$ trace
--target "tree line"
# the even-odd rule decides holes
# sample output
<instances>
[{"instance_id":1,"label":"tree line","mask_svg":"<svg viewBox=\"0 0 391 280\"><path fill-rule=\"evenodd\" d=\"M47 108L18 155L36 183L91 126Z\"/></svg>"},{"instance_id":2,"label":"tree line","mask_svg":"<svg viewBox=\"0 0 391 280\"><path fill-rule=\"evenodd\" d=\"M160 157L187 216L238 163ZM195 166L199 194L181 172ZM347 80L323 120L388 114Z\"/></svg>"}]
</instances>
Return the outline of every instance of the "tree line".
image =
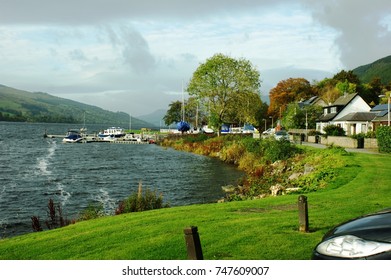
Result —
<instances>
[{"instance_id":1,"label":"tree line","mask_svg":"<svg viewBox=\"0 0 391 280\"><path fill-rule=\"evenodd\" d=\"M184 110L184 120L196 127L207 124L216 129L220 128L222 124L235 124L242 125L248 122L262 130L266 125L270 126L272 121L280 120L286 128L304 128L307 124L309 128L315 128L316 119L322 114L322 108L318 106L309 106L304 109L299 103L313 97L319 97L326 104L331 104L338 98L346 93L358 93L369 105L374 106L380 103L386 103L391 90L391 83L383 84L380 78L374 78L370 83L362 83L357 75L350 71L343 70L332 77L310 83L306 78L290 78L279 82L269 93L269 104L261 100L261 74L251 62L243 58L237 59L221 54L216 54L200 65L193 74L186 88L189 98L183 101L178 100L171 103L164 119L166 126L183 120L183 108Z\"/></svg>"}]
</instances>

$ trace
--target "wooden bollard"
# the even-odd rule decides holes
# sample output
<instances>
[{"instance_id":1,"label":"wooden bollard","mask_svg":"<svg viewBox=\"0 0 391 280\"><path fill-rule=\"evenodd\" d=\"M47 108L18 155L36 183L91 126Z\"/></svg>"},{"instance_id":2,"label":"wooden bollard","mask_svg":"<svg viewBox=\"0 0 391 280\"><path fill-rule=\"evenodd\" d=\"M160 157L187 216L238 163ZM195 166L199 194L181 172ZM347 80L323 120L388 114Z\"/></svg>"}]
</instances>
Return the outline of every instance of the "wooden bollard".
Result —
<instances>
[{"instance_id":1,"label":"wooden bollard","mask_svg":"<svg viewBox=\"0 0 391 280\"><path fill-rule=\"evenodd\" d=\"M188 259L191 260L203 260L203 255L202 251L201 244L198 232L198 228L194 226L190 226L192 227L185 228L184 231L187 250Z\"/></svg>"},{"instance_id":2,"label":"wooden bollard","mask_svg":"<svg viewBox=\"0 0 391 280\"><path fill-rule=\"evenodd\" d=\"M298 199L298 203L299 221L299 231L302 232L307 232L309 231L308 212L308 208L307 197L303 195L300 195Z\"/></svg>"}]
</instances>

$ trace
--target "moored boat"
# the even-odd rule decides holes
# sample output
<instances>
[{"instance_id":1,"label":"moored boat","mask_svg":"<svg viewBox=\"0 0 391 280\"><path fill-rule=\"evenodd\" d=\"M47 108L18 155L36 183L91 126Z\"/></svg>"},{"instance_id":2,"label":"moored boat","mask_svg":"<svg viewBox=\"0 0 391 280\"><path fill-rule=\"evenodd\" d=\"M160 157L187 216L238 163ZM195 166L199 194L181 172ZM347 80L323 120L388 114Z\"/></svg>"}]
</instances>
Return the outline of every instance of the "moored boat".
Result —
<instances>
[{"instance_id":1,"label":"moored boat","mask_svg":"<svg viewBox=\"0 0 391 280\"><path fill-rule=\"evenodd\" d=\"M126 134L123 128L117 127L112 127L99 132L98 136L99 138L99 139L107 141L115 140L115 138L121 138L125 136Z\"/></svg>"},{"instance_id":2,"label":"moored boat","mask_svg":"<svg viewBox=\"0 0 391 280\"><path fill-rule=\"evenodd\" d=\"M75 130L68 130L67 134L63 139L62 141L65 143L77 143L82 142L83 138L79 131Z\"/></svg>"}]
</instances>

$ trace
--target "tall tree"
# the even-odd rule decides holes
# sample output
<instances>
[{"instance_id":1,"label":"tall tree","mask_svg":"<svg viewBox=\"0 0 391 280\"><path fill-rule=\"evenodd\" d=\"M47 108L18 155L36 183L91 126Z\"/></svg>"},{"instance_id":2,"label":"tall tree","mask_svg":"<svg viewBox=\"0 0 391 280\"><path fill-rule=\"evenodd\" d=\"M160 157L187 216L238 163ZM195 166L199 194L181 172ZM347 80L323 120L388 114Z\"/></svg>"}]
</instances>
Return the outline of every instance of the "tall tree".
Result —
<instances>
[{"instance_id":1,"label":"tall tree","mask_svg":"<svg viewBox=\"0 0 391 280\"><path fill-rule=\"evenodd\" d=\"M312 88L308 80L301 78L288 78L290 79L283 80L278 83L277 86L272 89L269 94L270 104L268 112L269 115L275 118L281 118L289 103L296 102L310 98L314 95Z\"/></svg>"},{"instance_id":2,"label":"tall tree","mask_svg":"<svg viewBox=\"0 0 391 280\"><path fill-rule=\"evenodd\" d=\"M284 126L288 129L295 128L302 129L306 128L311 129L316 129L316 120L321 116L323 111L322 107L314 105L307 106L301 107L296 103L291 103L287 105L287 109L283 117L283 121Z\"/></svg>"},{"instance_id":3,"label":"tall tree","mask_svg":"<svg viewBox=\"0 0 391 280\"><path fill-rule=\"evenodd\" d=\"M336 85L339 82L344 82L346 81L353 84L360 85L360 80L356 74L354 74L352 70L348 71L342 70L333 76L332 81L333 79Z\"/></svg>"},{"instance_id":4,"label":"tall tree","mask_svg":"<svg viewBox=\"0 0 391 280\"><path fill-rule=\"evenodd\" d=\"M169 109L166 114L163 118L164 121L167 126L173 123L177 123L177 122L181 121L182 117L182 102L180 101L173 101L175 102L171 102L169 106Z\"/></svg>"},{"instance_id":5,"label":"tall tree","mask_svg":"<svg viewBox=\"0 0 391 280\"><path fill-rule=\"evenodd\" d=\"M209 125L219 130L221 126L224 122L250 122L255 121L255 116L257 111L262 103L260 97L260 75L258 71L248 60L242 59L236 59L220 54L216 54L208 59L196 69L189 83L187 90L190 95L195 97L199 102L207 108L209 115Z\"/></svg>"}]
</instances>

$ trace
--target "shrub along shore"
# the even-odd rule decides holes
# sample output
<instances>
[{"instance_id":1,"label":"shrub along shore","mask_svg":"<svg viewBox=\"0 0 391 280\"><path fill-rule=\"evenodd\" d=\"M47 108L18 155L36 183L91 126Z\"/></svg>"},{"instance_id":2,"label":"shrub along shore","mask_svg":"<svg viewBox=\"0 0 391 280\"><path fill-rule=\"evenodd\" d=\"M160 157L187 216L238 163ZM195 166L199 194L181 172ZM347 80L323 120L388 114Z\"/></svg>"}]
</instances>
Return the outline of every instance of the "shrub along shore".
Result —
<instances>
[{"instance_id":1,"label":"shrub along shore","mask_svg":"<svg viewBox=\"0 0 391 280\"><path fill-rule=\"evenodd\" d=\"M195 137L172 139L162 145L218 157L224 161L236 164L248 174L226 198L232 202L175 207L104 217L80 222L61 228L48 231L38 232L0 240L0 259L111 259L115 260L126 259L142 260L161 259L186 259L187 255L183 232L184 228L193 225L198 227L204 259L266 259L271 260L310 259L312 250L326 231L337 224L351 218L390 207L391 179L389 175L391 163L391 155L380 155L348 153L343 149L337 147L321 150L268 140L257 141L239 137L199 139ZM308 197L309 217L309 233L298 232L297 198L302 192ZM287 194L272 197L270 188L276 185L281 185L280 194Z\"/></svg>"},{"instance_id":2,"label":"shrub along shore","mask_svg":"<svg viewBox=\"0 0 391 280\"><path fill-rule=\"evenodd\" d=\"M229 191L226 198L227 201L261 198L271 195L277 195L289 193L305 193L320 190L327 187L331 188L339 185L337 178L339 171L346 163L346 159L349 155L344 148L332 146L324 150L310 152L288 141L277 141L273 138L257 139L247 136L236 135L208 138L204 135L168 138L160 144L167 147L217 158L227 163L237 165L239 169L246 173L246 177L239 182L237 186L230 186L225 189Z\"/></svg>"}]
</instances>

